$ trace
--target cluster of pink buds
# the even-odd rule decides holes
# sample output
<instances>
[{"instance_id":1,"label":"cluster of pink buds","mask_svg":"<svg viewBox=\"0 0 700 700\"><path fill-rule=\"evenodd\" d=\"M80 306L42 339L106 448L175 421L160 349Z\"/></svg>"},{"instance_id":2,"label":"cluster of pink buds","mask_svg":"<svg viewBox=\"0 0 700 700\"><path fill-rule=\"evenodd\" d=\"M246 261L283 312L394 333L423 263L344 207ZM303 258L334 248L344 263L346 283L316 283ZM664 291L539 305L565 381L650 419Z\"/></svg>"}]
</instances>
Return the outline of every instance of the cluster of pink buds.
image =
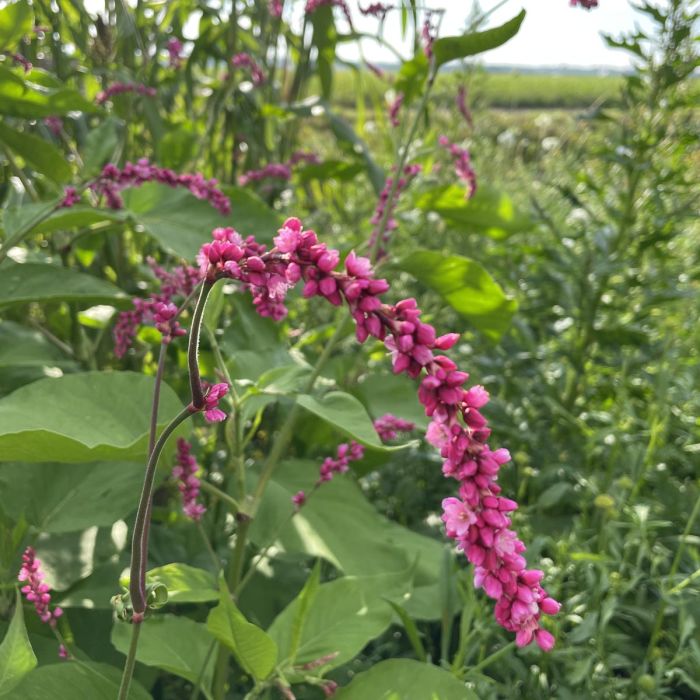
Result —
<instances>
[{"instance_id":1,"label":"cluster of pink buds","mask_svg":"<svg viewBox=\"0 0 700 700\"><path fill-rule=\"evenodd\" d=\"M431 421L426 438L439 449L444 460L443 473L459 482L459 498L445 499L443 516L448 536L453 537L475 568L475 584L496 600L495 616L499 624L516 635L516 644L523 646L535 640L544 651L552 648L555 638L539 625L542 614L555 614L560 607L541 586L542 571L526 569L525 546L511 528L511 514L518 504L500 495L501 487L497 484L499 469L511 459L506 449L491 450L487 442L491 432L480 410L489 398L483 387L464 388L468 375L443 353L460 339L456 333L438 336L433 326L420 320L421 312L414 299L405 299L394 305L384 304L379 296L390 288L386 280L374 278L370 260L350 253L345 260L345 271L335 270L340 262L340 253L319 242L314 231L304 230L299 219L288 219L274 240L275 247L268 252L249 238L245 243L232 229L214 231L214 243L204 245L198 256L207 279L229 278L243 282L257 298L271 299L282 306L287 290L303 279L305 297L323 297L336 306L346 302L355 322L357 339L363 343L369 336L384 342L391 354L394 371L420 380L419 399Z\"/></svg>"},{"instance_id":2,"label":"cluster of pink buds","mask_svg":"<svg viewBox=\"0 0 700 700\"><path fill-rule=\"evenodd\" d=\"M450 142L448 138L444 135L439 137L439 144L449 152L452 156L456 174L463 181L467 184L466 198L471 199L476 192L477 187L476 174L472 166L471 161L470 154L468 150Z\"/></svg>"},{"instance_id":3,"label":"cluster of pink buds","mask_svg":"<svg viewBox=\"0 0 700 700\"><path fill-rule=\"evenodd\" d=\"M210 384L206 382L202 382L202 387L204 391L204 405L203 410L205 419L209 422L220 422L226 420L226 415L218 406L219 401L226 395L229 389L229 385L225 383ZM194 407L190 406L190 410L195 411Z\"/></svg>"},{"instance_id":4,"label":"cluster of pink buds","mask_svg":"<svg viewBox=\"0 0 700 700\"><path fill-rule=\"evenodd\" d=\"M174 297L186 297L190 295L200 280L199 271L191 266L177 266L170 272L157 265L153 259L149 257L148 262L155 275L161 282L160 291L147 299L133 298L134 310L120 312L113 331L113 337L115 341L115 356L122 358L131 345L140 325L144 323L152 322L162 335L162 342L166 344L186 333L177 320L179 309L173 302Z\"/></svg>"},{"instance_id":5,"label":"cluster of pink buds","mask_svg":"<svg viewBox=\"0 0 700 700\"><path fill-rule=\"evenodd\" d=\"M470 110L467 104L467 90L462 84L458 89L458 91L455 100L457 108L460 113L468 124L470 128L473 128L473 118Z\"/></svg>"},{"instance_id":6,"label":"cluster of pink buds","mask_svg":"<svg viewBox=\"0 0 700 700\"><path fill-rule=\"evenodd\" d=\"M405 432L411 432L416 428L413 422L397 417L392 414L385 414L373 422L374 428L380 438L384 442L394 440L398 437L398 433Z\"/></svg>"},{"instance_id":7,"label":"cluster of pink buds","mask_svg":"<svg viewBox=\"0 0 700 700\"><path fill-rule=\"evenodd\" d=\"M353 26L350 10L346 0L306 0L305 13L308 17L315 12L318 8L324 6L339 7L343 13L351 29Z\"/></svg>"},{"instance_id":8,"label":"cluster of pink buds","mask_svg":"<svg viewBox=\"0 0 700 700\"><path fill-rule=\"evenodd\" d=\"M183 43L176 37L171 37L168 41L166 46L168 54L168 64L170 68L179 69L182 64L182 57Z\"/></svg>"},{"instance_id":9,"label":"cluster of pink buds","mask_svg":"<svg viewBox=\"0 0 700 700\"><path fill-rule=\"evenodd\" d=\"M186 440L180 437L177 442L177 452L176 463L172 470L172 476L177 482L178 489L182 495L183 513L189 518L198 522L206 511L206 507L198 501L200 489L200 480L196 475L199 470L199 465L191 453L192 445Z\"/></svg>"},{"instance_id":10,"label":"cluster of pink buds","mask_svg":"<svg viewBox=\"0 0 700 700\"><path fill-rule=\"evenodd\" d=\"M57 116L49 116L43 119L43 123L47 128L54 136L59 137L61 133L63 126L63 122L61 118Z\"/></svg>"},{"instance_id":11,"label":"cluster of pink buds","mask_svg":"<svg viewBox=\"0 0 700 700\"><path fill-rule=\"evenodd\" d=\"M29 73L33 69L33 64L26 57L19 53L9 52L3 52L3 54L9 57L15 63L21 66L25 73Z\"/></svg>"},{"instance_id":12,"label":"cluster of pink buds","mask_svg":"<svg viewBox=\"0 0 700 700\"><path fill-rule=\"evenodd\" d=\"M271 163L266 165L260 169L245 171L238 179L239 186L245 186L252 183L268 179L278 179L286 182L291 179L294 167L303 162L309 164L317 164L321 161L316 154L302 151L295 151L285 163Z\"/></svg>"},{"instance_id":13,"label":"cluster of pink buds","mask_svg":"<svg viewBox=\"0 0 700 700\"><path fill-rule=\"evenodd\" d=\"M369 242L369 249L373 250L377 240L380 236L382 247L377 251L380 259L385 253L383 246L387 244L390 234L399 226L393 214L402 192L413 179L421 170L421 165L405 165L403 176L399 178L393 197L389 198L393 187L394 177L388 177L381 193L374 213L370 221L374 226ZM385 225L381 226L387 208L388 212Z\"/></svg>"},{"instance_id":14,"label":"cluster of pink buds","mask_svg":"<svg viewBox=\"0 0 700 700\"><path fill-rule=\"evenodd\" d=\"M252 57L250 54L243 52L233 56L231 60L231 65L236 68L246 68L250 70L252 83L256 86L259 86L265 82L266 77L262 69Z\"/></svg>"},{"instance_id":15,"label":"cluster of pink buds","mask_svg":"<svg viewBox=\"0 0 700 700\"><path fill-rule=\"evenodd\" d=\"M89 188L99 197L104 197L108 207L112 209L122 209L123 201L119 193L123 189L140 186L147 182L157 182L174 188L181 187L188 189L196 198L207 201L223 215L229 214L231 210L230 200L218 187L218 182L215 178L207 179L200 173L187 173L179 174L168 168L162 168L153 164L145 157L135 163L127 162L122 169L111 163L105 165L99 177L90 184ZM77 202L75 188L66 188L62 207L69 207Z\"/></svg>"},{"instance_id":16,"label":"cluster of pink buds","mask_svg":"<svg viewBox=\"0 0 700 700\"><path fill-rule=\"evenodd\" d=\"M433 45L435 38L435 30L432 21L432 13L428 10L423 25L421 34L423 42L423 50L425 55L428 59L432 59L433 53Z\"/></svg>"},{"instance_id":17,"label":"cluster of pink buds","mask_svg":"<svg viewBox=\"0 0 700 700\"><path fill-rule=\"evenodd\" d=\"M155 88L141 84L132 83L116 82L109 86L104 90L98 93L95 99L96 103L100 105L104 104L113 96L126 93L135 93L144 96L155 97L157 93Z\"/></svg>"},{"instance_id":18,"label":"cluster of pink buds","mask_svg":"<svg viewBox=\"0 0 700 700\"><path fill-rule=\"evenodd\" d=\"M381 2L370 3L365 9L360 4L358 7L361 14L365 16L372 16L377 18L383 20L388 12L393 9L394 9L392 5L388 5Z\"/></svg>"},{"instance_id":19,"label":"cluster of pink buds","mask_svg":"<svg viewBox=\"0 0 700 700\"><path fill-rule=\"evenodd\" d=\"M398 93L394 99L389 106L388 114L390 122L393 127L398 127L400 123L399 116L400 111L403 103L404 97L403 93Z\"/></svg>"},{"instance_id":20,"label":"cluster of pink buds","mask_svg":"<svg viewBox=\"0 0 700 700\"><path fill-rule=\"evenodd\" d=\"M278 19L281 18L283 11L283 0L269 0L268 8L271 16Z\"/></svg>"},{"instance_id":21,"label":"cluster of pink buds","mask_svg":"<svg viewBox=\"0 0 700 700\"><path fill-rule=\"evenodd\" d=\"M578 6L582 7L586 9L592 9L598 7L598 0L570 0L570 6L574 7Z\"/></svg>"},{"instance_id":22,"label":"cluster of pink buds","mask_svg":"<svg viewBox=\"0 0 700 700\"><path fill-rule=\"evenodd\" d=\"M331 457L326 457L322 463L319 472L319 477L314 487L314 490L324 483L332 480L335 473L344 473L348 471L350 462L361 460L364 455L364 447L360 444L354 441L347 443L342 443L338 446L335 458ZM307 498L306 493L301 489L291 499L298 511L306 502Z\"/></svg>"},{"instance_id":23,"label":"cluster of pink buds","mask_svg":"<svg viewBox=\"0 0 700 700\"><path fill-rule=\"evenodd\" d=\"M33 603L36 611L42 622L47 623L52 627L56 625L56 620L64 613L60 607L55 607L52 612L49 607L51 599L50 586L45 583L40 560L36 558L35 550L31 547L27 547L22 556L22 565L17 579L26 584L20 588L27 601Z\"/></svg>"},{"instance_id":24,"label":"cluster of pink buds","mask_svg":"<svg viewBox=\"0 0 700 700\"><path fill-rule=\"evenodd\" d=\"M60 206L64 208L69 208L79 203L80 201L80 195L75 187L70 186L65 188L63 198Z\"/></svg>"}]
</instances>

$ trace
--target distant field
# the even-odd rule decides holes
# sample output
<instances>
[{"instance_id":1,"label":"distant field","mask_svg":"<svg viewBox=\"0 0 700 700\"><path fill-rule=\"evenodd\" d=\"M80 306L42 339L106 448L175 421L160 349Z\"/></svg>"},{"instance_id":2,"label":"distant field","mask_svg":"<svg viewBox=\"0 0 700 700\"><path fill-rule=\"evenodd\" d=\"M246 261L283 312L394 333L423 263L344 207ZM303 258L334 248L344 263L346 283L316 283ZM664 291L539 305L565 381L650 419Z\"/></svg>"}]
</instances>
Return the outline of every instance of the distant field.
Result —
<instances>
[{"instance_id":1,"label":"distant field","mask_svg":"<svg viewBox=\"0 0 700 700\"><path fill-rule=\"evenodd\" d=\"M603 99L608 105L616 104L619 99L619 91L624 78L618 75L606 76L562 74L558 75L523 73L489 73L478 70L467 74L451 72L439 76L433 99L439 102L448 99L452 99L459 84L469 85L471 100L477 100L482 106L512 109L528 108L559 109L585 108ZM354 73L346 70L335 73L334 101L349 108L355 104L358 94L358 84ZM373 75L365 73L362 78L365 99L369 104L382 99L389 86L388 81L378 79Z\"/></svg>"}]
</instances>

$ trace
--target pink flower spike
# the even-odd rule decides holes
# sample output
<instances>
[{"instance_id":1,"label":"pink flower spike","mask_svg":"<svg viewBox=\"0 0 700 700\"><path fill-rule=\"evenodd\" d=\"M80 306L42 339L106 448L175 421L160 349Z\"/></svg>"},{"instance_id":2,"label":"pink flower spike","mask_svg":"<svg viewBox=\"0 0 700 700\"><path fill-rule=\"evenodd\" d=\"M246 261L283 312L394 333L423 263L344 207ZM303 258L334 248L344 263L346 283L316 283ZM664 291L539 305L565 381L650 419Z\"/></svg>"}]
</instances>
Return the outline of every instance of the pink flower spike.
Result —
<instances>
[{"instance_id":1,"label":"pink flower spike","mask_svg":"<svg viewBox=\"0 0 700 700\"><path fill-rule=\"evenodd\" d=\"M177 443L177 452L176 463L172 470L172 476L176 480L179 491L182 495L183 513L193 521L199 521L206 511L206 507L198 502L200 490L200 481L195 475L201 470L191 452L192 446L187 440L180 438Z\"/></svg>"},{"instance_id":2,"label":"pink flower spike","mask_svg":"<svg viewBox=\"0 0 700 700\"><path fill-rule=\"evenodd\" d=\"M296 494L293 495L291 500L298 511L306 502L307 498L305 493L303 490L299 490Z\"/></svg>"},{"instance_id":3,"label":"pink flower spike","mask_svg":"<svg viewBox=\"0 0 700 700\"><path fill-rule=\"evenodd\" d=\"M18 575L18 581L27 583L20 589L27 601L32 602L41 621L48 624L53 628L56 624L56 620L63 614L62 608L56 607L52 612L49 607L51 598L49 585L45 583L40 561L36 556L35 550L31 547L27 547L22 556L22 565Z\"/></svg>"},{"instance_id":4,"label":"pink flower spike","mask_svg":"<svg viewBox=\"0 0 700 700\"><path fill-rule=\"evenodd\" d=\"M225 383L218 383L209 387L205 395L205 405L203 410L205 418L208 422L220 422L226 419L226 414L218 408L218 401L229 391L229 385Z\"/></svg>"}]
</instances>

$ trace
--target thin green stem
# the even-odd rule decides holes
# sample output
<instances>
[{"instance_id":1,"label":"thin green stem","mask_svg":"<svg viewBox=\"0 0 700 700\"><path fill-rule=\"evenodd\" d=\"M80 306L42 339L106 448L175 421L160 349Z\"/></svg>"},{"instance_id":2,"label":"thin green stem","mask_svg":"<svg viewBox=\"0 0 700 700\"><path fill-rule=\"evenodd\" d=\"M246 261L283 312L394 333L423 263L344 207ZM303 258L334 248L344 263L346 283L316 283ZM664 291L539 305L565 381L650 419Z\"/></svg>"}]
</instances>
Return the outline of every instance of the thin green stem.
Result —
<instances>
[{"instance_id":1,"label":"thin green stem","mask_svg":"<svg viewBox=\"0 0 700 700\"><path fill-rule=\"evenodd\" d=\"M122 677L118 696L118 700L127 700L136 661L136 654L141 627L141 624L134 624L132 627L132 632L130 644L124 669Z\"/></svg>"},{"instance_id":2,"label":"thin green stem","mask_svg":"<svg viewBox=\"0 0 700 700\"><path fill-rule=\"evenodd\" d=\"M206 670L208 664L212 654L216 647L217 643L215 639L210 645L199 673L191 695L189 700L197 700Z\"/></svg>"},{"instance_id":3,"label":"thin green stem","mask_svg":"<svg viewBox=\"0 0 700 700\"><path fill-rule=\"evenodd\" d=\"M19 179L30 198L35 202L39 202L39 197L32 183L21 168L17 163L12 152L9 148L2 146L2 150L9 163L12 170Z\"/></svg>"},{"instance_id":4,"label":"thin green stem","mask_svg":"<svg viewBox=\"0 0 700 700\"><path fill-rule=\"evenodd\" d=\"M513 649L515 648L515 642L511 642L497 651L490 655L474 666L466 670L465 676L480 671L507 654Z\"/></svg>"},{"instance_id":5,"label":"thin green stem","mask_svg":"<svg viewBox=\"0 0 700 700\"><path fill-rule=\"evenodd\" d=\"M215 571L219 571L221 568L221 561L213 548L208 536L201 522L202 521L196 521L196 527L201 536L202 540L214 566Z\"/></svg>"},{"instance_id":6,"label":"thin green stem","mask_svg":"<svg viewBox=\"0 0 700 700\"><path fill-rule=\"evenodd\" d=\"M200 335L202 320L207 298L213 286L213 282L206 280L202 285L193 317L190 331L188 351L188 364L192 401L192 406L198 410L204 407L204 396L200 376L198 362L198 354Z\"/></svg>"},{"instance_id":7,"label":"thin green stem","mask_svg":"<svg viewBox=\"0 0 700 700\"><path fill-rule=\"evenodd\" d=\"M46 204L48 205L28 221L14 233L8 237L0 247L0 264L7 257L9 250L17 244L37 226L50 216L60 206L55 202Z\"/></svg>"},{"instance_id":8,"label":"thin green stem","mask_svg":"<svg viewBox=\"0 0 700 700\"><path fill-rule=\"evenodd\" d=\"M192 410L186 406L164 429L157 441L147 463L145 475L134 527L132 543L130 583L129 588L132 605L135 613L143 614L146 609L145 577L147 561L148 540L150 525L148 517L150 511L154 480L158 460L163 449L169 438L179 425L192 415Z\"/></svg>"},{"instance_id":9,"label":"thin green stem","mask_svg":"<svg viewBox=\"0 0 700 700\"><path fill-rule=\"evenodd\" d=\"M237 500L208 481L202 480L200 484L201 489L209 493L214 497L219 499L229 506L234 514L235 514L241 511L241 506Z\"/></svg>"},{"instance_id":10,"label":"thin green stem","mask_svg":"<svg viewBox=\"0 0 700 700\"><path fill-rule=\"evenodd\" d=\"M672 580L675 576L679 567L688 537L697 520L700 515L700 494L695 503L692 511L681 536L678 548L675 555L667 579ZM667 605L666 601L662 597L659 604L659 609L657 613L653 630L650 639L646 654L646 661L648 662L659 637L663 623L663 618Z\"/></svg>"}]
</instances>

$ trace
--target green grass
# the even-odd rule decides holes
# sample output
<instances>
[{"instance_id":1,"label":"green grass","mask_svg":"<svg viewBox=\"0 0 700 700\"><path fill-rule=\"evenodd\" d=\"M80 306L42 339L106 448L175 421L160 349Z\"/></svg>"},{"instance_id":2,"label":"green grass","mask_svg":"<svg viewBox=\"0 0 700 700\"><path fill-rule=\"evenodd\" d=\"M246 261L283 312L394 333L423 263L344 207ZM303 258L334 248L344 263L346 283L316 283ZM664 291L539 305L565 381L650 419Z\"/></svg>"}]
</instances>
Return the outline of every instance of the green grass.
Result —
<instances>
[{"instance_id":1,"label":"green grass","mask_svg":"<svg viewBox=\"0 0 700 700\"><path fill-rule=\"evenodd\" d=\"M480 106L510 109L536 108L547 109L575 109L586 108L600 101L605 101L609 106L618 103L623 77L618 75L601 76L591 75L557 75L510 72L506 73L490 73L479 69L468 72L453 72L441 74L438 78L433 99L438 102L454 99L458 84L469 85L471 103L477 102ZM355 74L348 70L339 70L334 76L334 89L333 102L344 107L354 106L358 96L358 80ZM365 72L361 78L362 91L368 104L383 100L385 92L391 87L391 75L387 72L387 78L383 80ZM313 86L312 91L318 88Z\"/></svg>"}]
</instances>

